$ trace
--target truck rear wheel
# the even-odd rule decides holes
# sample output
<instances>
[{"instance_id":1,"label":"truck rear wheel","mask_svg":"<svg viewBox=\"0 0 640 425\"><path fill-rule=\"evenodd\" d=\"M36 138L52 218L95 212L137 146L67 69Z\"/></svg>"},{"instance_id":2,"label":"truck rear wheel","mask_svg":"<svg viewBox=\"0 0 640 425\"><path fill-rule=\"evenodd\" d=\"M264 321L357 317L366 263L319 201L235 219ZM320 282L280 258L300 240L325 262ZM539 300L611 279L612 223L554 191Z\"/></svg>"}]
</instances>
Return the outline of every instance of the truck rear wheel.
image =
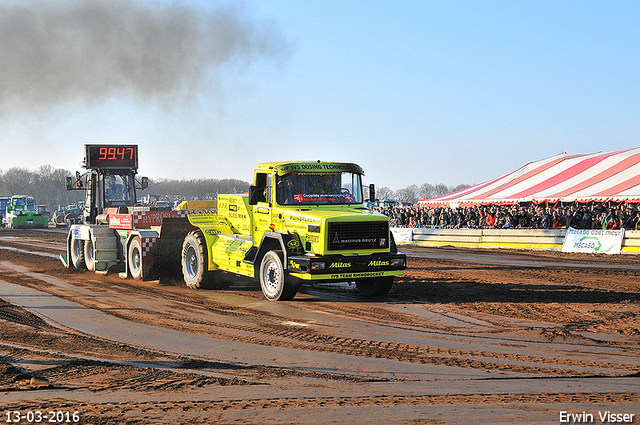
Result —
<instances>
[{"instance_id":1,"label":"truck rear wheel","mask_svg":"<svg viewBox=\"0 0 640 425\"><path fill-rule=\"evenodd\" d=\"M297 288L292 282L283 266L282 255L282 251L270 251L266 253L261 262L260 269L260 282L263 294L269 300L290 300L294 298L297 292Z\"/></svg>"},{"instance_id":2,"label":"truck rear wheel","mask_svg":"<svg viewBox=\"0 0 640 425\"><path fill-rule=\"evenodd\" d=\"M80 239L71 239L70 256L71 264L77 269L86 269L85 259L84 246L84 241Z\"/></svg>"},{"instance_id":3,"label":"truck rear wheel","mask_svg":"<svg viewBox=\"0 0 640 425\"><path fill-rule=\"evenodd\" d=\"M368 297L373 297L384 296L391 290L393 282L393 276L386 276L388 277L370 278L356 281L356 285L359 291L363 296Z\"/></svg>"},{"instance_id":4,"label":"truck rear wheel","mask_svg":"<svg viewBox=\"0 0 640 425\"><path fill-rule=\"evenodd\" d=\"M192 231L185 237L182 248L181 262L183 275L185 283L189 288L200 288L206 286L206 282L209 277L206 269L208 264L206 243L202 234L196 231Z\"/></svg>"},{"instance_id":5,"label":"truck rear wheel","mask_svg":"<svg viewBox=\"0 0 640 425\"><path fill-rule=\"evenodd\" d=\"M127 263L129 272L132 278L138 280L143 280L142 256L142 252L141 243L140 237L136 236L131 241L129 245L127 257Z\"/></svg>"}]
</instances>

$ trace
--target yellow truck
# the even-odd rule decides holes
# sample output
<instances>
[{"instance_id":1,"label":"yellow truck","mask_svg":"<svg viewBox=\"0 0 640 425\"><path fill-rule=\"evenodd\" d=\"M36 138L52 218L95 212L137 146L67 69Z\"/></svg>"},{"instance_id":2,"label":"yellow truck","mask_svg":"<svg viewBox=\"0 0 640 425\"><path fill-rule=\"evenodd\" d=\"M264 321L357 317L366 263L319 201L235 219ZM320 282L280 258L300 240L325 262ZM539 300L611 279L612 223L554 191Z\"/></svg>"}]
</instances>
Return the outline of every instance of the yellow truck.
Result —
<instances>
[{"instance_id":1,"label":"yellow truck","mask_svg":"<svg viewBox=\"0 0 640 425\"><path fill-rule=\"evenodd\" d=\"M91 168L85 179L77 173L75 182L68 177L67 188L91 187L103 204L98 206L88 195L85 202L94 215L88 214L84 224L70 226L66 253L61 260L69 267L86 267L101 273L120 266L122 276L148 280L179 269L187 286L193 288L223 286L229 275L247 276L260 283L264 296L270 300L289 300L294 298L301 284L308 282L354 282L361 293L368 297L385 295L391 289L394 277L402 275L406 265L406 256L398 252L389 228L389 218L364 207L362 182L363 170L354 163L315 161L281 161L259 164L255 169L253 181L248 194L219 195L213 213L212 204L185 206L169 211L135 205L135 189L140 185L135 176L135 170L123 168L115 169L100 161L100 168ZM105 188L112 175L123 175L116 180L128 181L129 196L121 205L111 205ZM91 165L89 150L106 149L100 145L87 145L85 163ZM133 168L134 162L124 162Z\"/></svg>"}]
</instances>

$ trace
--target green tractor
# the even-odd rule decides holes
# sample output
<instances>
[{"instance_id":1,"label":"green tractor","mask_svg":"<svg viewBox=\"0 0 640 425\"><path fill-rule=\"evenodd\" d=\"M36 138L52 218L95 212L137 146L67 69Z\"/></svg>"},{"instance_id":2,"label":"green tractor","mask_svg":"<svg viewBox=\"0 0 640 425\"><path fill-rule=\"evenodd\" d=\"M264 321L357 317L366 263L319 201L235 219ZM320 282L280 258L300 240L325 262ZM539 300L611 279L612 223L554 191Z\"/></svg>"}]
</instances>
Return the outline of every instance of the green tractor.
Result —
<instances>
[{"instance_id":1,"label":"green tractor","mask_svg":"<svg viewBox=\"0 0 640 425\"><path fill-rule=\"evenodd\" d=\"M79 203L75 204L71 204L66 206L60 205L57 210L53 214L51 220L56 228L61 227L68 227L73 224L77 224L82 222L82 215L84 208L83 203Z\"/></svg>"},{"instance_id":2,"label":"green tractor","mask_svg":"<svg viewBox=\"0 0 640 425\"><path fill-rule=\"evenodd\" d=\"M6 207L6 212L5 216L6 226L12 228L47 228L49 217L40 213L38 213L35 201L33 197L24 195L16 195L11 197Z\"/></svg>"}]
</instances>

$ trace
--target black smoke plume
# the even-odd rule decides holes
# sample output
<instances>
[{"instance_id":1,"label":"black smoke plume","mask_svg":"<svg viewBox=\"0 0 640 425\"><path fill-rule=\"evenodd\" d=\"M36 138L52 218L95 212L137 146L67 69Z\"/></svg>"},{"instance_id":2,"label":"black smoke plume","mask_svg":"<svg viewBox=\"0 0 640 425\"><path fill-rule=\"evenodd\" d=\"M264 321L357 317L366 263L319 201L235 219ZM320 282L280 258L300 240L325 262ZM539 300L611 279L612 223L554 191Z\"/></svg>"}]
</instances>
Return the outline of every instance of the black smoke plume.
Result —
<instances>
[{"instance_id":1,"label":"black smoke plume","mask_svg":"<svg viewBox=\"0 0 640 425\"><path fill-rule=\"evenodd\" d=\"M212 71L225 64L237 63L243 66L261 58L278 61L289 54L288 43L272 22L255 20L242 6L219 6L212 10L203 10L180 3L143 2L139 0L57 0L16 2L0 1L0 114L57 105L72 101L98 103L110 98L122 97L142 101L167 100L193 93L207 83Z\"/></svg>"}]
</instances>

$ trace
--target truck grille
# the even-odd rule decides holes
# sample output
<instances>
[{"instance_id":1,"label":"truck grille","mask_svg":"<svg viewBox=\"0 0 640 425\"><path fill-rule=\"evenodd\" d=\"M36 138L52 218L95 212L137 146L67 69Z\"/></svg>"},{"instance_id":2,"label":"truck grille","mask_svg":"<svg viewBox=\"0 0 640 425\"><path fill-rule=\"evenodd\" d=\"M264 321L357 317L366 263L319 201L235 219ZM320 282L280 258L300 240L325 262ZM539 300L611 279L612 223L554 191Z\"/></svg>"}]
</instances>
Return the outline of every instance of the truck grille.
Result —
<instances>
[{"instance_id":1,"label":"truck grille","mask_svg":"<svg viewBox=\"0 0 640 425\"><path fill-rule=\"evenodd\" d=\"M383 249L389 247L389 226L387 221L373 221L369 222L328 222L329 236L328 245L330 251L339 250L368 249Z\"/></svg>"}]
</instances>

